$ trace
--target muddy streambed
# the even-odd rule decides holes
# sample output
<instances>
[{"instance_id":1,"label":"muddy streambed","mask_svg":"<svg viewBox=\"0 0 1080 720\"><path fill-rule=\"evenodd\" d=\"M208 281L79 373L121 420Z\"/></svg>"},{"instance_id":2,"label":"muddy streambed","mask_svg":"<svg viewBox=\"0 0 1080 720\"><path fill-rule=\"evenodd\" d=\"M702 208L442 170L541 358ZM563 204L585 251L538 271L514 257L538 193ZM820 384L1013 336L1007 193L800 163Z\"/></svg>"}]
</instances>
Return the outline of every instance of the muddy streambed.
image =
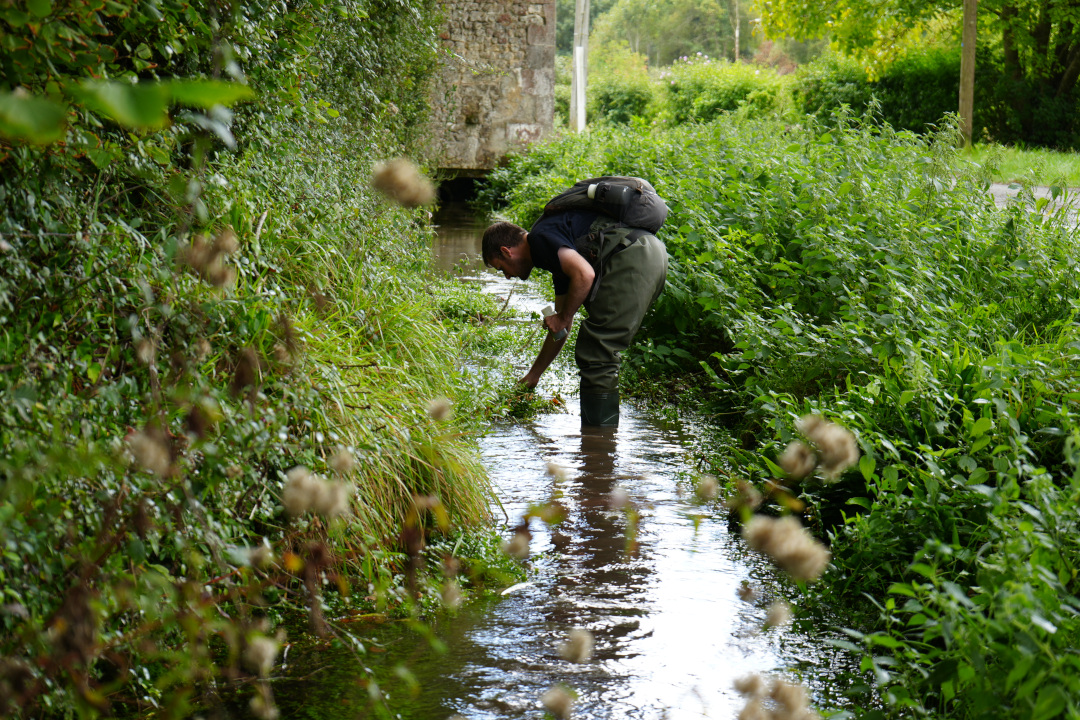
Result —
<instances>
[{"instance_id":1,"label":"muddy streambed","mask_svg":"<svg viewBox=\"0 0 1080 720\"><path fill-rule=\"evenodd\" d=\"M405 718L543 718L540 696L551 686L562 682L579 696L572 711L575 718L734 718L744 703L732 688L733 679L755 671L802 679L818 702L828 703L838 696L836 684L853 661L823 642L828 631L810 633L781 628L763 629L768 605L786 591L770 565L748 550L717 507L697 504L688 488L694 468L688 452L694 429L625 404L619 429L581 430L571 373L544 378L541 390L559 389L570 400L567 412L542 415L533 421L498 423L478 444L503 507L495 510L497 520L514 526L530 504L543 503L559 490L567 519L551 529L534 519L530 582L503 595L473 603L428 625L444 652L433 650L431 637L400 621L356 628L367 652L360 656L346 649L294 649L272 685L284 718L358 718L372 715L369 672L374 673L394 712ZM475 284L479 291L513 296L513 305L537 311L544 303L527 285L483 270L478 260L480 223L454 207L440 215L439 266ZM592 661L576 665L560 658L556 648L572 628L587 628L596 637ZM626 509L612 508L612 493L625 491L638 518L635 535ZM740 601L737 589L746 580L760 592L758 601ZM567 470L562 480L546 472L550 462ZM529 348L520 360L523 366L532 360ZM637 550L628 554L628 530Z\"/></svg>"}]
</instances>

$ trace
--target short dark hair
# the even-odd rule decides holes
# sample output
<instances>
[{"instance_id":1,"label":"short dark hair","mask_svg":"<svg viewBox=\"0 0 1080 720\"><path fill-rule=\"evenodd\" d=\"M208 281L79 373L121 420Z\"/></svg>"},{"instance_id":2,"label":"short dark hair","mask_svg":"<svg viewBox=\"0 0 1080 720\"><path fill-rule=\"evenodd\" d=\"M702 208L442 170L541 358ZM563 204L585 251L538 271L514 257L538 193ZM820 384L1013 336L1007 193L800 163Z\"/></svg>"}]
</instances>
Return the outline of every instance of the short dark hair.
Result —
<instances>
[{"instance_id":1,"label":"short dark hair","mask_svg":"<svg viewBox=\"0 0 1080 720\"><path fill-rule=\"evenodd\" d=\"M515 247L525 240L527 233L523 228L510 222L500 221L490 226L485 230L482 240L482 258L486 266L490 266L492 259L499 255L501 247Z\"/></svg>"}]
</instances>

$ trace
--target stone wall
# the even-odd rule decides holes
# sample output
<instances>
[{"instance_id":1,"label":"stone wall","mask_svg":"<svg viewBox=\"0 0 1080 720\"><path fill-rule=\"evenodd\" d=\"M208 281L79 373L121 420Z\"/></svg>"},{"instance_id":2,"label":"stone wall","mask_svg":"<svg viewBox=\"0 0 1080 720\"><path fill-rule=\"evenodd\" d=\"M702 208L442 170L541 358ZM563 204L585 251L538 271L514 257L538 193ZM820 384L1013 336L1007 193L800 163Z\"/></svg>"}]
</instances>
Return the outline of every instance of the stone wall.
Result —
<instances>
[{"instance_id":1,"label":"stone wall","mask_svg":"<svg viewBox=\"0 0 1080 720\"><path fill-rule=\"evenodd\" d=\"M555 36L555 0L442 0L446 21L441 33L445 63L433 92L433 139L440 168L478 171L491 169L507 151L541 139L551 131L553 120Z\"/></svg>"}]
</instances>

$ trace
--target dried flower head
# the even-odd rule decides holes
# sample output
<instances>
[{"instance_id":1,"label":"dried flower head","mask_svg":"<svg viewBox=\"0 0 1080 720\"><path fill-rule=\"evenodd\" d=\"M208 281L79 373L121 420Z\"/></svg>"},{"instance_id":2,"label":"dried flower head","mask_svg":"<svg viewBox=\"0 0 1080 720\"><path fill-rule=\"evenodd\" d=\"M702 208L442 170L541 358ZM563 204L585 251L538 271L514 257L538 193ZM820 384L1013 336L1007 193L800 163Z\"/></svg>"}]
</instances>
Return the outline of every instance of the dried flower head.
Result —
<instances>
[{"instance_id":1,"label":"dried flower head","mask_svg":"<svg viewBox=\"0 0 1080 720\"><path fill-rule=\"evenodd\" d=\"M451 412L451 405L450 400L444 397L432 400L429 404L427 412L430 417L435 420L440 422L449 419Z\"/></svg>"},{"instance_id":2,"label":"dried flower head","mask_svg":"<svg viewBox=\"0 0 1080 720\"><path fill-rule=\"evenodd\" d=\"M256 671L260 677L267 677L272 668L278 652L278 642L272 638L257 634L248 637L244 655L245 661L252 670Z\"/></svg>"},{"instance_id":3,"label":"dried flower head","mask_svg":"<svg viewBox=\"0 0 1080 720\"><path fill-rule=\"evenodd\" d=\"M788 444L784 451L777 459L777 464L792 478L798 480L803 478L813 472L817 463L817 458L812 449L804 443L798 440L794 440Z\"/></svg>"},{"instance_id":4,"label":"dried flower head","mask_svg":"<svg viewBox=\"0 0 1080 720\"><path fill-rule=\"evenodd\" d=\"M435 197L435 189L430 180L423 176L415 164L403 157L378 163L373 167L372 186L392 200L406 207L417 207L431 203Z\"/></svg>"},{"instance_id":5,"label":"dried flower head","mask_svg":"<svg viewBox=\"0 0 1080 720\"><path fill-rule=\"evenodd\" d=\"M742 533L745 540L752 549L766 554L782 569L795 579L808 581L817 580L828 564L830 555L827 549L810 535L793 516L785 516L778 519L757 515L744 525Z\"/></svg>"},{"instance_id":6,"label":"dried flower head","mask_svg":"<svg viewBox=\"0 0 1080 720\"><path fill-rule=\"evenodd\" d=\"M340 447L331 458L329 462L330 467L337 473L343 475L350 473L355 468L355 460L353 454L348 448Z\"/></svg>"},{"instance_id":7,"label":"dried flower head","mask_svg":"<svg viewBox=\"0 0 1080 720\"><path fill-rule=\"evenodd\" d=\"M139 361L146 365L150 365L154 363L156 358L156 348L154 342L146 338L141 338L136 344L136 355Z\"/></svg>"},{"instance_id":8,"label":"dried flower head","mask_svg":"<svg viewBox=\"0 0 1080 720\"><path fill-rule=\"evenodd\" d=\"M562 720L570 716L574 700L573 696L561 685L555 685L545 691L541 697L541 702L545 709L558 719Z\"/></svg>"},{"instance_id":9,"label":"dried flower head","mask_svg":"<svg viewBox=\"0 0 1080 720\"><path fill-rule=\"evenodd\" d=\"M717 498L719 490L719 484L716 477L712 475L704 475L699 478L695 488L697 496L703 501L712 501Z\"/></svg>"},{"instance_id":10,"label":"dried flower head","mask_svg":"<svg viewBox=\"0 0 1080 720\"><path fill-rule=\"evenodd\" d=\"M567 470L556 462L551 461L546 464L546 473L557 481L565 481L568 475Z\"/></svg>"},{"instance_id":11,"label":"dried flower head","mask_svg":"<svg viewBox=\"0 0 1080 720\"><path fill-rule=\"evenodd\" d=\"M353 488L349 484L337 482L328 482L317 478L317 486L312 504L314 510L328 519L332 520L347 513L349 509Z\"/></svg>"},{"instance_id":12,"label":"dried flower head","mask_svg":"<svg viewBox=\"0 0 1080 720\"><path fill-rule=\"evenodd\" d=\"M224 263L224 256L236 250L235 234L230 238L223 233L209 243L202 234L194 236L189 244L182 247L179 254L180 259L210 284L219 287L232 283L235 279L235 270ZM230 252L227 248L233 248Z\"/></svg>"},{"instance_id":13,"label":"dried flower head","mask_svg":"<svg viewBox=\"0 0 1080 720\"><path fill-rule=\"evenodd\" d=\"M504 553L512 557L522 560L528 558L530 551L530 535L524 532L516 532L509 541L504 541L501 548Z\"/></svg>"},{"instance_id":14,"label":"dried flower head","mask_svg":"<svg viewBox=\"0 0 1080 720\"><path fill-rule=\"evenodd\" d=\"M127 442L133 457L142 466L157 475L163 477L168 473L171 463L170 452L159 432L153 431L144 431L134 433L129 437Z\"/></svg>"},{"instance_id":15,"label":"dried flower head","mask_svg":"<svg viewBox=\"0 0 1080 720\"><path fill-rule=\"evenodd\" d=\"M231 227L227 227L215 237L213 244L213 249L217 252L231 255L236 253L239 249L239 245L236 234Z\"/></svg>"},{"instance_id":16,"label":"dried flower head","mask_svg":"<svg viewBox=\"0 0 1080 720\"><path fill-rule=\"evenodd\" d=\"M761 492L750 483L741 479L736 484L736 494L725 501L725 507L730 510L739 510L744 508L753 509L759 507L763 499Z\"/></svg>"},{"instance_id":17,"label":"dried flower head","mask_svg":"<svg viewBox=\"0 0 1080 720\"><path fill-rule=\"evenodd\" d=\"M212 347L208 340L204 338L200 338L196 343L195 351L196 359L200 362L206 359L212 351Z\"/></svg>"},{"instance_id":18,"label":"dried flower head","mask_svg":"<svg viewBox=\"0 0 1080 720\"><path fill-rule=\"evenodd\" d=\"M805 688L798 684L788 683L781 679L775 679L769 696L782 708L787 711L789 715L799 716L807 710L808 700Z\"/></svg>"},{"instance_id":19,"label":"dried flower head","mask_svg":"<svg viewBox=\"0 0 1080 720\"><path fill-rule=\"evenodd\" d=\"M820 470L823 478L827 480L836 480L845 470L858 462L859 452L854 436L850 431L817 415L804 415L797 423L797 429L812 442L817 449Z\"/></svg>"},{"instance_id":20,"label":"dried flower head","mask_svg":"<svg viewBox=\"0 0 1080 720\"><path fill-rule=\"evenodd\" d=\"M565 660L576 663L585 663L591 658L594 647L594 637L587 629L576 628L570 631L566 641L558 645L557 650L560 656Z\"/></svg>"},{"instance_id":21,"label":"dried flower head","mask_svg":"<svg viewBox=\"0 0 1080 720\"><path fill-rule=\"evenodd\" d=\"M296 466L288 471L286 475L287 479L282 494L282 503L286 510L291 516L296 517L306 513L314 504L318 495L321 491L321 481L311 473L306 467Z\"/></svg>"},{"instance_id":22,"label":"dried flower head","mask_svg":"<svg viewBox=\"0 0 1080 720\"><path fill-rule=\"evenodd\" d=\"M768 691L768 686L764 678L760 675L755 673L738 678L734 681L734 689L743 696L754 698L764 697Z\"/></svg>"},{"instance_id":23,"label":"dried flower head","mask_svg":"<svg viewBox=\"0 0 1080 720\"><path fill-rule=\"evenodd\" d=\"M620 486L616 486L611 492L609 496L609 506L613 509L624 509L631 506L631 499L626 489Z\"/></svg>"},{"instance_id":24,"label":"dried flower head","mask_svg":"<svg viewBox=\"0 0 1080 720\"><path fill-rule=\"evenodd\" d=\"M267 699L261 692L253 696L249 702L249 708L253 715L260 720L278 720L280 716L280 711L272 701Z\"/></svg>"},{"instance_id":25,"label":"dried flower head","mask_svg":"<svg viewBox=\"0 0 1080 720\"><path fill-rule=\"evenodd\" d=\"M761 701L756 698L751 698L741 710L737 716L737 720L773 720L773 714L766 710Z\"/></svg>"},{"instance_id":26,"label":"dried flower head","mask_svg":"<svg viewBox=\"0 0 1080 720\"><path fill-rule=\"evenodd\" d=\"M6 253L11 251L13 248L7 241L0 237L0 252Z\"/></svg>"},{"instance_id":27,"label":"dried flower head","mask_svg":"<svg viewBox=\"0 0 1080 720\"><path fill-rule=\"evenodd\" d=\"M441 598L443 606L449 609L456 609L461 606L462 599L462 595L459 583L456 579L448 579L443 585L441 592Z\"/></svg>"},{"instance_id":28,"label":"dried flower head","mask_svg":"<svg viewBox=\"0 0 1080 720\"><path fill-rule=\"evenodd\" d=\"M744 580L739 586L738 593L739 598L744 602L751 603L755 601L758 596L756 591L750 584L749 582Z\"/></svg>"},{"instance_id":29,"label":"dried flower head","mask_svg":"<svg viewBox=\"0 0 1080 720\"><path fill-rule=\"evenodd\" d=\"M769 606L766 617L765 624L766 629L785 626L791 621L791 614L789 605L783 601L775 601Z\"/></svg>"}]
</instances>

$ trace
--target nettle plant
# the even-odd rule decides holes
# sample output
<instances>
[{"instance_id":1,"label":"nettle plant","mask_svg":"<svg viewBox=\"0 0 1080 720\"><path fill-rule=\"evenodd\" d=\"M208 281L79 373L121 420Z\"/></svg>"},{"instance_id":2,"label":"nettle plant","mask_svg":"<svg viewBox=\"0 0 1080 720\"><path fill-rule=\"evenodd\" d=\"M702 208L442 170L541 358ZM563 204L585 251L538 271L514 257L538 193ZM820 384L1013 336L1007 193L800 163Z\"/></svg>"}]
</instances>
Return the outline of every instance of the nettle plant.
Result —
<instances>
[{"instance_id":1,"label":"nettle plant","mask_svg":"<svg viewBox=\"0 0 1080 720\"><path fill-rule=\"evenodd\" d=\"M831 541L832 565L806 595L806 603L859 610L847 649L863 653L867 682L857 683L851 700L874 716L943 713L963 717L1053 717L1077 713L1075 642L1077 638L1076 456L1078 419L1075 222L1064 208L1025 192L1004 210L995 207L980 169L957 163L955 125L945 121L936 137L919 137L842 113L825 129L812 118L786 125L735 117L651 134L609 128L540 148L493 174L518 216L526 221L534 211L533 193L545 197L570 175L635 174L650 178L673 211L661 235L671 256L667 289L642 327L642 340L633 352L644 374L693 374L711 390L703 408L740 430L744 446L730 451L739 471L767 486L790 479L783 450L797 436L796 419L813 413L837 422L855 433L861 453L857 466L824 485L804 482L796 487L809 526Z\"/></svg>"}]
</instances>

